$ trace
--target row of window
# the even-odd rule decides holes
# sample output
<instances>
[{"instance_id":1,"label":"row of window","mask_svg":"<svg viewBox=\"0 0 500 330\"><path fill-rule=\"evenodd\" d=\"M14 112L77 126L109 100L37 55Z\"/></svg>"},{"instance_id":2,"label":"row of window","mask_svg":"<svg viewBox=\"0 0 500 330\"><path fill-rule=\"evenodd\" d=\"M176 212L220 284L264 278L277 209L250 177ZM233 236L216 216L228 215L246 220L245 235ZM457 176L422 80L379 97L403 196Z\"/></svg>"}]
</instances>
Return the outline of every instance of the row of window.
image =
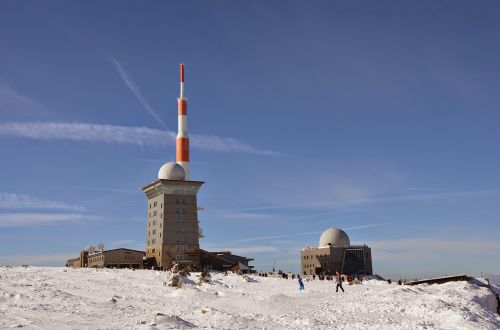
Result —
<instances>
[{"instance_id":1,"label":"row of window","mask_svg":"<svg viewBox=\"0 0 500 330\"><path fill-rule=\"evenodd\" d=\"M304 259L312 259L320 257L326 257L327 255L325 254L323 255L309 255L311 256L307 255L302 258Z\"/></svg>"},{"instance_id":2,"label":"row of window","mask_svg":"<svg viewBox=\"0 0 500 330\"><path fill-rule=\"evenodd\" d=\"M177 198L176 200L176 204L184 205L188 204L185 199L181 198ZM158 203L157 201L154 202L149 204L149 208L151 209L153 207L157 207ZM163 208L163 204L161 202L160 204L160 208Z\"/></svg>"},{"instance_id":3,"label":"row of window","mask_svg":"<svg viewBox=\"0 0 500 330\"><path fill-rule=\"evenodd\" d=\"M151 227L152 224L153 227L156 226L157 222L156 220L153 220L152 223L150 222L148 222L148 227ZM162 228L162 222L159 222L159 227Z\"/></svg>"},{"instance_id":4,"label":"row of window","mask_svg":"<svg viewBox=\"0 0 500 330\"><path fill-rule=\"evenodd\" d=\"M91 257L89 258L89 262L94 262L101 261L103 260L103 256L98 256L100 257Z\"/></svg>"},{"instance_id":5,"label":"row of window","mask_svg":"<svg viewBox=\"0 0 500 330\"><path fill-rule=\"evenodd\" d=\"M183 208L177 208L176 210L176 214L187 214L187 210ZM152 213L150 212L148 213L148 217L151 218L153 216L157 216L158 214L158 213L155 209ZM163 213L160 212L160 218L162 218Z\"/></svg>"},{"instance_id":6,"label":"row of window","mask_svg":"<svg viewBox=\"0 0 500 330\"><path fill-rule=\"evenodd\" d=\"M186 227L176 227L176 232L179 232L186 233L187 231ZM151 230L153 231L148 231L148 236L155 235L157 232L157 230L155 229ZM160 239L162 236L162 232L160 231L159 232L158 230L159 234Z\"/></svg>"},{"instance_id":7,"label":"row of window","mask_svg":"<svg viewBox=\"0 0 500 330\"><path fill-rule=\"evenodd\" d=\"M185 219L177 218L176 221L176 223L187 223L187 220ZM156 226L157 222L156 220L151 221L153 222L148 222L148 227L155 226ZM162 226L163 222L159 222L159 227L162 228ZM176 230L179 231L179 229ZM184 230L183 230L184 232L186 231ZM184 227L179 227L182 228Z\"/></svg>"},{"instance_id":8,"label":"row of window","mask_svg":"<svg viewBox=\"0 0 500 330\"><path fill-rule=\"evenodd\" d=\"M157 207L158 202L156 200L152 205L150 202L149 206L150 210L153 205L153 207ZM160 205L160 208L164 207L163 206L162 202Z\"/></svg>"},{"instance_id":9,"label":"row of window","mask_svg":"<svg viewBox=\"0 0 500 330\"><path fill-rule=\"evenodd\" d=\"M182 242L185 243L189 243L191 240L185 236L177 236L176 239L176 243ZM147 245L152 245L156 244L157 241L156 238L154 238L152 239L147 241ZM160 234L160 239L161 237L161 232ZM148 234L149 236L149 231Z\"/></svg>"},{"instance_id":10,"label":"row of window","mask_svg":"<svg viewBox=\"0 0 500 330\"><path fill-rule=\"evenodd\" d=\"M180 241L187 243L185 242L189 242L188 241L185 236L177 236L176 238L176 242L182 242Z\"/></svg>"},{"instance_id":11,"label":"row of window","mask_svg":"<svg viewBox=\"0 0 500 330\"><path fill-rule=\"evenodd\" d=\"M188 251L187 246L185 246L177 245L176 248L176 252L186 252Z\"/></svg>"},{"instance_id":12,"label":"row of window","mask_svg":"<svg viewBox=\"0 0 500 330\"><path fill-rule=\"evenodd\" d=\"M153 229L152 234L153 235L155 235L157 231L155 230L157 229ZM160 230L159 232L159 236L160 238L162 237L162 233ZM151 236L151 231L148 231L148 237Z\"/></svg>"},{"instance_id":13,"label":"row of window","mask_svg":"<svg viewBox=\"0 0 500 330\"><path fill-rule=\"evenodd\" d=\"M150 219L153 214L153 216L157 216L157 214L158 214L156 210L154 210L152 214L150 211L148 215L149 217ZM162 213L160 213L160 218L162 218Z\"/></svg>"}]
</instances>

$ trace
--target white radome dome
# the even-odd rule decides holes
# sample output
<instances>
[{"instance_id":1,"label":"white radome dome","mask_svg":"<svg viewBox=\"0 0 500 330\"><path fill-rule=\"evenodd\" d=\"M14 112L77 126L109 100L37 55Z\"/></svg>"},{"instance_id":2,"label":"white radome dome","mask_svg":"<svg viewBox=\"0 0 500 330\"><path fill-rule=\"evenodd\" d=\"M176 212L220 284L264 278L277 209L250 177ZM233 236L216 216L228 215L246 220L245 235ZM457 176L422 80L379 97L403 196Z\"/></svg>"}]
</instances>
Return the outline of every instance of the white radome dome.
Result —
<instances>
[{"instance_id":1,"label":"white radome dome","mask_svg":"<svg viewBox=\"0 0 500 330\"><path fill-rule=\"evenodd\" d=\"M185 172L183 167L177 163L173 162L167 162L161 167L159 171L158 176L159 179L172 180L185 180Z\"/></svg>"},{"instance_id":2,"label":"white radome dome","mask_svg":"<svg viewBox=\"0 0 500 330\"><path fill-rule=\"evenodd\" d=\"M348 235L342 230L335 228L329 228L322 233L320 237L319 246L321 247L330 245L333 246L350 246L350 241Z\"/></svg>"}]
</instances>

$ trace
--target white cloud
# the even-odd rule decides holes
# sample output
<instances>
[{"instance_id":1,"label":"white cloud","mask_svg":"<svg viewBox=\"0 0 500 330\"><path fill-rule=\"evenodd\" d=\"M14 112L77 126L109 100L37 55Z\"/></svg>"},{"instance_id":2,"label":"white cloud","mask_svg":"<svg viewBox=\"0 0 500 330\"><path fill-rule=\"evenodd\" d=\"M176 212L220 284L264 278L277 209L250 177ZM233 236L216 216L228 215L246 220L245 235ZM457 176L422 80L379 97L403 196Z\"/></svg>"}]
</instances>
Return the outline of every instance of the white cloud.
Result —
<instances>
[{"instance_id":1,"label":"white cloud","mask_svg":"<svg viewBox=\"0 0 500 330\"><path fill-rule=\"evenodd\" d=\"M90 216L82 214L72 213L0 213L0 227L11 227L31 225L44 224L49 224L71 222L82 222L88 220L93 220L98 219L94 216Z\"/></svg>"},{"instance_id":2,"label":"white cloud","mask_svg":"<svg viewBox=\"0 0 500 330\"><path fill-rule=\"evenodd\" d=\"M169 145L175 145L176 132L170 131L166 131L144 127L135 127L85 123L71 122L0 122L0 135L41 140L67 140L91 142L97 142L130 144L140 146L148 146L161 147ZM269 150L259 149L238 140L231 138L227 138L208 135L200 135L192 134L190 140L191 146L198 149L214 151L229 152L238 152L262 155L280 155L279 153Z\"/></svg>"},{"instance_id":3,"label":"white cloud","mask_svg":"<svg viewBox=\"0 0 500 330\"><path fill-rule=\"evenodd\" d=\"M210 135L202 135L192 134L190 142L192 146L201 149L211 150L216 151L235 151L253 154L268 155L278 156L283 154L270 150L266 150L258 149L250 145L233 138L225 137L221 137Z\"/></svg>"},{"instance_id":4,"label":"white cloud","mask_svg":"<svg viewBox=\"0 0 500 330\"><path fill-rule=\"evenodd\" d=\"M53 122L28 122L24 123L16 122L5 122L0 124L0 135L46 140L52 140L56 139L95 142L120 143L133 144L142 146L147 145L156 145L173 144L175 137L175 133L142 127L131 127L81 123Z\"/></svg>"},{"instance_id":5,"label":"white cloud","mask_svg":"<svg viewBox=\"0 0 500 330\"><path fill-rule=\"evenodd\" d=\"M278 218L276 215L272 214L257 213L247 212L243 212L235 210L225 210L216 213L217 218L223 219L234 220L239 221L237 220L250 221L266 221Z\"/></svg>"},{"instance_id":6,"label":"white cloud","mask_svg":"<svg viewBox=\"0 0 500 330\"><path fill-rule=\"evenodd\" d=\"M45 209L60 210L79 211L83 211L85 208L81 206L68 204L63 202L46 200L24 194L18 194L12 193L0 192L0 209Z\"/></svg>"},{"instance_id":7,"label":"white cloud","mask_svg":"<svg viewBox=\"0 0 500 330\"><path fill-rule=\"evenodd\" d=\"M284 204L280 204L258 207L244 209L243 211L251 211L277 209L302 208L337 208L369 204L390 203L399 202L421 200L433 200L450 199L472 197L486 195L495 195L500 194L500 189L486 189L484 190L478 190L431 193L415 194L381 197L365 198L346 200L336 200L329 202L325 202Z\"/></svg>"},{"instance_id":8,"label":"white cloud","mask_svg":"<svg viewBox=\"0 0 500 330\"><path fill-rule=\"evenodd\" d=\"M291 234L282 235L278 235L260 236L241 239L233 241L234 243L247 242L253 241L266 240L284 238L312 235L316 234L320 234L323 232L319 231L315 231L311 232L307 232Z\"/></svg>"},{"instance_id":9,"label":"white cloud","mask_svg":"<svg viewBox=\"0 0 500 330\"><path fill-rule=\"evenodd\" d=\"M313 231L309 232L305 232L289 234L279 235L273 235L253 237L236 240L230 243L240 243L253 241L266 240L272 240L284 238L298 237L300 236L317 235L323 233L323 231ZM345 230L356 230L387 225L389 223L379 223L375 224L371 224L361 225L343 228Z\"/></svg>"},{"instance_id":10,"label":"white cloud","mask_svg":"<svg viewBox=\"0 0 500 330\"><path fill-rule=\"evenodd\" d=\"M500 241L489 241L478 238L467 238L451 240L449 239L440 239L426 237L422 238L414 238L365 242L368 245L374 250L374 259L381 260L395 260L426 259L432 256L438 256L442 259L444 256L467 257L480 256L489 253L493 253L500 250Z\"/></svg>"},{"instance_id":11,"label":"white cloud","mask_svg":"<svg viewBox=\"0 0 500 330\"><path fill-rule=\"evenodd\" d=\"M121 63L115 59L111 57L111 62L113 63L121 78L126 85L131 91L141 104L146 111L159 123L160 123L163 128L167 129L165 124L143 96L139 89L137 85L132 79Z\"/></svg>"},{"instance_id":12,"label":"white cloud","mask_svg":"<svg viewBox=\"0 0 500 330\"><path fill-rule=\"evenodd\" d=\"M409 191L442 191L442 189L433 187L406 187L405 189Z\"/></svg>"},{"instance_id":13,"label":"white cloud","mask_svg":"<svg viewBox=\"0 0 500 330\"><path fill-rule=\"evenodd\" d=\"M212 251L230 251L235 254L246 254L257 253L255 254L262 253L272 253L280 251L277 247L273 246L251 246L249 247L210 247L209 250Z\"/></svg>"},{"instance_id":14,"label":"white cloud","mask_svg":"<svg viewBox=\"0 0 500 330\"><path fill-rule=\"evenodd\" d=\"M376 224L372 224L362 225L347 227L343 228L343 230L348 230L346 231L352 230L356 230L369 228L383 226L391 224L392 223L380 223Z\"/></svg>"},{"instance_id":15,"label":"white cloud","mask_svg":"<svg viewBox=\"0 0 500 330\"><path fill-rule=\"evenodd\" d=\"M79 255L79 251L72 254L44 255L16 255L0 256L0 265L17 266L23 265L42 266L64 266L67 260L75 257Z\"/></svg>"}]
</instances>

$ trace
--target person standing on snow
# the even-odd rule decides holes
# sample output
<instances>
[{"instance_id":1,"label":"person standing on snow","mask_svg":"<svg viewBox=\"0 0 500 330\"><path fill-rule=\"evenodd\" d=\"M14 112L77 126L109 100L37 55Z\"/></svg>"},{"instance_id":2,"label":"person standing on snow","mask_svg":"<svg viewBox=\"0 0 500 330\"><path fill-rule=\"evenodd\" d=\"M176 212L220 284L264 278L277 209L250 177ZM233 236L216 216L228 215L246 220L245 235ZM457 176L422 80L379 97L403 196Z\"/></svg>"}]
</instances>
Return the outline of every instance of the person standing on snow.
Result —
<instances>
[{"instance_id":1,"label":"person standing on snow","mask_svg":"<svg viewBox=\"0 0 500 330\"><path fill-rule=\"evenodd\" d=\"M344 292L345 292L342 286L342 279L339 272L337 270L336 273L336 292L338 292L339 286L343 293Z\"/></svg>"},{"instance_id":2,"label":"person standing on snow","mask_svg":"<svg viewBox=\"0 0 500 330\"><path fill-rule=\"evenodd\" d=\"M299 290L304 290L304 285L302 279L300 275L298 275Z\"/></svg>"}]
</instances>

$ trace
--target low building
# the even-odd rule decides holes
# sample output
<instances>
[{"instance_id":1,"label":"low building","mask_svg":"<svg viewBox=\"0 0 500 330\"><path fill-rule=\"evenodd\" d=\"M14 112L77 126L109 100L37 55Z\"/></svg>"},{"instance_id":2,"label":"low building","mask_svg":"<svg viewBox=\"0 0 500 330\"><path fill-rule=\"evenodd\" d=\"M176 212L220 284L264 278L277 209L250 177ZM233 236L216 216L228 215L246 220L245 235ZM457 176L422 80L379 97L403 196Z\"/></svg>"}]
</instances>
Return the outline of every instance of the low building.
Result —
<instances>
[{"instance_id":1,"label":"low building","mask_svg":"<svg viewBox=\"0 0 500 330\"><path fill-rule=\"evenodd\" d=\"M76 268L84 267L97 268L133 268L135 269L143 267L143 258L146 252L123 248L101 251L82 251L80 257L67 260L66 266Z\"/></svg>"},{"instance_id":2,"label":"low building","mask_svg":"<svg viewBox=\"0 0 500 330\"><path fill-rule=\"evenodd\" d=\"M66 265L67 267L78 268L87 267L88 261L88 256L89 252L88 250L84 250L80 252L80 256L78 257L67 260Z\"/></svg>"},{"instance_id":3,"label":"low building","mask_svg":"<svg viewBox=\"0 0 500 330\"><path fill-rule=\"evenodd\" d=\"M76 257L78 258L75 258L67 260L66 266L68 267L75 268L81 268L80 257Z\"/></svg>"},{"instance_id":4,"label":"low building","mask_svg":"<svg viewBox=\"0 0 500 330\"><path fill-rule=\"evenodd\" d=\"M145 252L123 248L116 249L96 252L94 253L89 253L88 260L88 267L103 268L142 268L143 260L144 255L145 257Z\"/></svg>"},{"instance_id":5,"label":"low building","mask_svg":"<svg viewBox=\"0 0 500 330\"><path fill-rule=\"evenodd\" d=\"M201 249L200 250L200 267L206 267L210 270L223 271L229 270L230 271L234 271L240 273L251 273L255 272L253 269L254 266L250 266L249 262L254 260L254 259L236 255L233 254L229 251L223 251L211 252Z\"/></svg>"},{"instance_id":6,"label":"low building","mask_svg":"<svg viewBox=\"0 0 500 330\"><path fill-rule=\"evenodd\" d=\"M373 275L371 248L365 245L351 246L349 238L345 232L336 228L330 228L322 233L318 247L308 247L301 250L301 271L303 275L319 274L328 275L333 275L337 271L346 275Z\"/></svg>"}]
</instances>

